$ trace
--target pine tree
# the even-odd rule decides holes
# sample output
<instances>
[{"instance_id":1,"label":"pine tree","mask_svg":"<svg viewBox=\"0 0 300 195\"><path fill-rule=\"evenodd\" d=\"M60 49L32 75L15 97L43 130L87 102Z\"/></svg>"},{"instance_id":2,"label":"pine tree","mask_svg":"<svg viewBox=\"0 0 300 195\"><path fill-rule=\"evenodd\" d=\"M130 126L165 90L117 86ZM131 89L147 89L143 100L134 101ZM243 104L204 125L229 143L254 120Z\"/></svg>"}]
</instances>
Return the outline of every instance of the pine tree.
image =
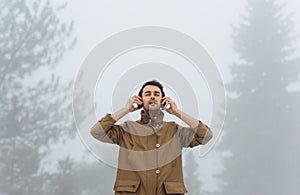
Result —
<instances>
[{"instance_id":1,"label":"pine tree","mask_svg":"<svg viewBox=\"0 0 300 195\"><path fill-rule=\"evenodd\" d=\"M221 176L226 186L220 194L240 195L261 194L281 195L286 194L296 194L300 192L299 180L300 170L298 166L300 162L300 153L297 145L300 134L299 115L299 91L289 91L289 85L299 81L299 59L296 55L296 45L297 39L293 30L293 24L291 15L284 15L284 6L273 0L247 0L247 13L243 15L241 24L234 28L233 38L235 50L239 56L239 60L231 66L232 80L227 86L230 96L228 102L225 126L226 135L219 149L230 150L233 156L225 162L225 170Z\"/></svg>"},{"instance_id":2,"label":"pine tree","mask_svg":"<svg viewBox=\"0 0 300 195\"><path fill-rule=\"evenodd\" d=\"M54 9L48 0L44 1L38 0L31 1L15 0L1 0L0 5L1 9L0 16L0 79L1 83L0 88L0 172L0 194L16 194L30 195L39 194L47 194L49 189L47 186L52 176L45 171L41 165L41 161L49 150L50 143L55 143L58 139L67 134L73 134L67 130L74 129L72 121L71 108L71 104L65 101L72 94L66 93L66 89L72 86L61 87L59 84L59 79L52 75L51 81L35 81L29 84L25 84L28 79L34 71L43 66L52 67L60 60L65 52L74 46L75 40L72 35L73 23L65 23L59 20L57 13L65 7L65 5Z\"/></svg>"}]
</instances>

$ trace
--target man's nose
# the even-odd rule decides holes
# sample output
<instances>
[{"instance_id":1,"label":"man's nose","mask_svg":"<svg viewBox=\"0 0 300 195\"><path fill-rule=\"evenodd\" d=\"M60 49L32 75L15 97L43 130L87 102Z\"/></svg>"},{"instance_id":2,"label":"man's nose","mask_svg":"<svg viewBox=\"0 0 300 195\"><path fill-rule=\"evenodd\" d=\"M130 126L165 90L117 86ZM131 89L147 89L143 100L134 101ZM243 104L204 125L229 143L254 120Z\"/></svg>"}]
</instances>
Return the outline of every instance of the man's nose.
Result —
<instances>
[{"instance_id":1,"label":"man's nose","mask_svg":"<svg viewBox=\"0 0 300 195\"><path fill-rule=\"evenodd\" d=\"M155 95L154 97L154 94L151 94L150 98L153 99L154 99Z\"/></svg>"}]
</instances>

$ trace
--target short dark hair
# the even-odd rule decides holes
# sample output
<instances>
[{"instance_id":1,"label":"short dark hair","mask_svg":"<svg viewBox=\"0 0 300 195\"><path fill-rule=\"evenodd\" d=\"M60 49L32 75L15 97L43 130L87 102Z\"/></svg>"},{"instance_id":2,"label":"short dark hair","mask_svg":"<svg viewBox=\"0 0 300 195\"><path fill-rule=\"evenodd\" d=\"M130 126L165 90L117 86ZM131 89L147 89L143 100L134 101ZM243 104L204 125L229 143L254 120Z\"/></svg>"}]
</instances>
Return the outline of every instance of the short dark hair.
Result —
<instances>
[{"instance_id":1,"label":"short dark hair","mask_svg":"<svg viewBox=\"0 0 300 195\"><path fill-rule=\"evenodd\" d=\"M138 94L141 98L142 97L142 93L144 88L149 85L153 85L156 86L161 90L162 96L163 98L165 95L165 94L163 90L163 86L156 80L152 80L150 81L146 81L148 82L144 83Z\"/></svg>"}]
</instances>

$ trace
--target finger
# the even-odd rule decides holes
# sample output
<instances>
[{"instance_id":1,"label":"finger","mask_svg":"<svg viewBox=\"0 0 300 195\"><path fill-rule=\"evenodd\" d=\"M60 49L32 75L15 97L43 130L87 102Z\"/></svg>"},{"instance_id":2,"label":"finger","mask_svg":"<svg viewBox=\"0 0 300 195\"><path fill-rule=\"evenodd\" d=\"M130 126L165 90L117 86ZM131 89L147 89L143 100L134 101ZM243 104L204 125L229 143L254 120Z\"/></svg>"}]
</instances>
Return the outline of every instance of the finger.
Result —
<instances>
[{"instance_id":1,"label":"finger","mask_svg":"<svg viewBox=\"0 0 300 195\"><path fill-rule=\"evenodd\" d=\"M134 95L133 98L136 98L142 100L142 98L140 96L136 95Z\"/></svg>"},{"instance_id":2,"label":"finger","mask_svg":"<svg viewBox=\"0 0 300 195\"><path fill-rule=\"evenodd\" d=\"M142 104L143 102L143 101L137 98L135 98L134 101L135 102L139 104Z\"/></svg>"},{"instance_id":3,"label":"finger","mask_svg":"<svg viewBox=\"0 0 300 195\"><path fill-rule=\"evenodd\" d=\"M131 100L132 102L138 100L140 100L138 96L133 96L130 98L130 102Z\"/></svg>"},{"instance_id":4,"label":"finger","mask_svg":"<svg viewBox=\"0 0 300 195\"><path fill-rule=\"evenodd\" d=\"M163 100L162 103L164 104L168 102L169 101L169 97L165 97L161 100Z\"/></svg>"}]
</instances>

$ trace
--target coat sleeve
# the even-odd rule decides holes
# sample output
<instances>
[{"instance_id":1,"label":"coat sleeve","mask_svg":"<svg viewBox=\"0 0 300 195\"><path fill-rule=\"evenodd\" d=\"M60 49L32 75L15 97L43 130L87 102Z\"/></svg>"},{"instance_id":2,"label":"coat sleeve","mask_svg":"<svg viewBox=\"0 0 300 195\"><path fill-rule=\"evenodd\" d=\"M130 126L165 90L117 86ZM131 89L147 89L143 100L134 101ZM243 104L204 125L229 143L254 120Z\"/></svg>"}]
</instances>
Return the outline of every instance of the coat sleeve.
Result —
<instances>
[{"instance_id":1,"label":"coat sleeve","mask_svg":"<svg viewBox=\"0 0 300 195\"><path fill-rule=\"evenodd\" d=\"M120 145L120 143L122 140L125 132L121 126L117 125L115 125L116 121L112 118L110 114L106 114L103 118L98 121L97 122L91 129L90 132L93 137L98 140L103 142L116 144Z\"/></svg>"},{"instance_id":2,"label":"coat sleeve","mask_svg":"<svg viewBox=\"0 0 300 195\"><path fill-rule=\"evenodd\" d=\"M207 143L213 136L213 134L210 128L206 125L200 121L197 127L196 128L184 127L181 126L177 124L177 131L179 135L181 143L183 147L194 147L198 145L203 145Z\"/></svg>"}]
</instances>

